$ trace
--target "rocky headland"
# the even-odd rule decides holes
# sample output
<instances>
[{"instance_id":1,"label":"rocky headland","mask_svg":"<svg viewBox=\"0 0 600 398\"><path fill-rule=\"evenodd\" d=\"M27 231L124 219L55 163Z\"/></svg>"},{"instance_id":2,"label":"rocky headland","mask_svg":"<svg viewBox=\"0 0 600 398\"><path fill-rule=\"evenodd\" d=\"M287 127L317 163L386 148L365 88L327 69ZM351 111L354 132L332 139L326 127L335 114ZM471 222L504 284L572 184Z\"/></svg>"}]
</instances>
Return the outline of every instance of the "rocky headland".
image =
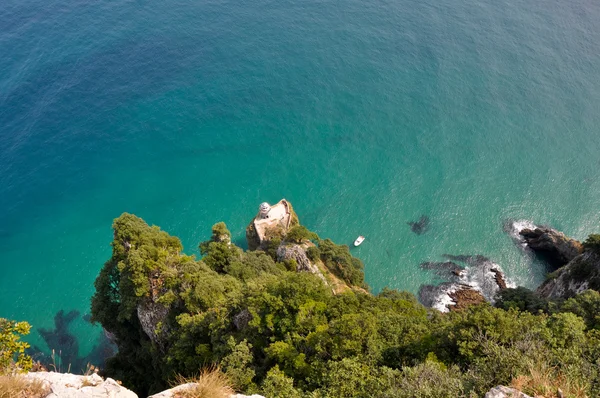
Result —
<instances>
[{"instance_id":1,"label":"rocky headland","mask_svg":"<svg viewBox=\"0 0 600 398\"><path fill-rule=\"evenodd\" d=\"M544 257L549 264L558 268L568 263L583 252L583 245L578 241L568 237L563 233L551 228L537 227L534 229L525 228L518 232L523 238L526 244L530 249Z\"/></svg>"},{"instance_id":2,"label":"rocky headland","mask_svg":"<svg viewBox=\"0 0 600 398\"><path fill-rule=\"evenodd\" d=\"M547 263L550 272L544 282L536 289L536 293L541 297L548 299L562 299L572 297L588 289L600 290L600 254L593 244L587 244L567 236L563 233L547 226L540 226L528 221L516 221L511 223L507 230L524 248L534 253Z\"/></svg>"}]
</instances>

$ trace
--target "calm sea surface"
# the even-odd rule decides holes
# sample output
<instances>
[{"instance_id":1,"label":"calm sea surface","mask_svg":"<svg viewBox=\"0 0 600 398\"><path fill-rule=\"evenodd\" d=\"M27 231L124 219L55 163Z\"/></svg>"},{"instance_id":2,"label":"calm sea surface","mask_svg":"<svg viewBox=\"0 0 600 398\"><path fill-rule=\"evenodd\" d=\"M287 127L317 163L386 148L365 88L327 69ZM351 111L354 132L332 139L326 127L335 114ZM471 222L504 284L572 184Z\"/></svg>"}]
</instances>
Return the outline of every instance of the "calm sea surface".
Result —
<instances>
[{"instance_id":1,"label":"calm sea surface","mask_svg":"<svg viewBox=\"0 0 600 398\"><path fill-rule=\"evenodd\" d=\"M1 0L0 9L0 316L28 321L36 328L53 328L55 313L75 309L82 314L70 327L80 338L80 354L88 352L99 332L85 321L94 279L111 252L111 221L126 210L180 237L189 253L197 253L197 243L208 238L213 223L225 220L240 245L244 240L244 229L262 201L275 202L284 196L294 204L302 223L320 235L348 245L361 233L368 240L352 252L365 262L366 279L375 292L386 286L416 292L422 284L436 282L436 277L418 266L425 261L440 261L443 254L482 254L500 265L513 282L533 288L544 278L544 269L522 252L502 229L505 219L525 219L552 225L579 239L600 230L600 2L588 0L338 0L165 0L159 1ZM417 236L406 223L427 214L430 230ZM47 350L37 330L28 340Z\"/></svg>"}]
</instances>

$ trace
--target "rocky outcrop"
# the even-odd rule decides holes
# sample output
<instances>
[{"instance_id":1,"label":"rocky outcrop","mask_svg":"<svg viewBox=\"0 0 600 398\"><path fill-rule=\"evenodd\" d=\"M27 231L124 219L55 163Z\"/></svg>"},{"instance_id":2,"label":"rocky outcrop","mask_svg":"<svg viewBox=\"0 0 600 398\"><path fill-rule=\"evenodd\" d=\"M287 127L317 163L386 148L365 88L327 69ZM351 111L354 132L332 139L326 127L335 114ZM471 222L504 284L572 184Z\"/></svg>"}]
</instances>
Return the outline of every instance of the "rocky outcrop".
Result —
<instances>
[{"instance_id":1,"label":"rocky outcrop","mask_svg":"<svg viewBox=\"0 0 600 398\"><path fill-rule=\"evenodd\" d=\"M95 373L87 376L52 372L30 372L21 377L31 381L40 381L48 388L49 394L44 398L139 398L135 393L122 386L116 381L110 378L104 379ZM194 387L197 383L186 383L150 396L149 398L178 398L178 393ZM229 398L266 398L260 395L253 395L249 396L241 394L232 394Z\"/></svg>"},{"instance_id":2,"label":"rocky outcrop","mask_svg":"<svg viewBox=\"0 0 600 398\"><path fill-rule=\"evenodd\" d=\"M299 225L299 220L290 202L282 198L278 203L272 206L265 202L260 205L259 212L250 223L246 229L246 237L249 250L254 250L267 247L270 241L275 240L282 240L286 235L288 230L294 226Z\"/></svg>"},{"instance_id":3,"label":"rocky outcrop","mask_svg":"<svg viewBox=\"0 0 600 398\"><path fill-rule=\"evenodd\" d=\"M296 271L307 271L313 273L318 273L319 271L317 267L310 261L303 246L298 244L288 244L282 244L278 247L277 252L277 261L282 262L292 260L296 262L297 267Z\"/></svg>"},{"instance_id":4,"label":"rocky outcrop","mask_svg":"<svg viewBox=\"0 0 600 398\"><path fill-rule=\"evenodd\" d=\"M524 239L527 246L534 251L544 256L551 265L558 268L568 263L583 252L583 247L581 243L568 237L562 233L551 228L536 227L535 229L525 228L518 232Z\"/></svg>"},{"instance_id":5,"label":"rocky outcrop","mask_svg":"<svg viewBox=\"0 0 600 398\"><path fill-rule=\"evenodd\" d=\"M173 388L168 390L163 391L147 398L177 398L179 393L196 386L196 383L186 383ZM254 395L248 396L240 394L234 394L229 397L232 398L266 398L259 395Z\"/></svg>"},{"instance_id":6,"label":"rocky outcrop","mask_svg":"<svg viewBox=\"0 0 600 398\"><path fill-rule=\"evenodd\" d=\"M585 251L584 253L576 257L566 265L549 275L548 279L536 290L539 295L548 299L565 298L571 297L588 289L600 291L600 254L593 251Z\"/></svg>"},{"instance_id":7,"label":"rocky outcrop","mask_svg":"<svg viewBox=\"0 0 600 398\"><path fill-rule=\"evenodd\" d=\"M281 262L292 260L294 260L296 264L296 271L301 272L310 272L320 277L326 285L327 282L319 267L311 262L306 253L307 244L302 244L282 243L277 250L277 259Z\"/></svg>"},{"instance_id":8,"label":"rocky outcrop","mask_svg":"<svg viewBox=\"0 0 600 398\"><path fill-rule=\"evenodd\" d=\"M22 377L31 380L38 380L48 387L51 392L45 398L139 398L136 394L122 386L114 380L109 378L105 380L96 374L88 376L50 372L31 372Z\"/></svg>"},{"instance_id":9,"label":"rocky outcrop","mask_svg":"<svg viewBox=\"0 0 600 398\"><path fill-rule=\"evenodd\" d=\"M150 339L153 342L164 348L163 345L164 336L166 336L168 332L165 321L169 312L169 308L160 303L155 302L149 298L146 298L137 306L137 315L143 330Z\"/></svg>"},{"instance_id":10,"label":"rocky outcrop","mask_svg":"<svg viewBox=\"0 0 600 398\"><path fill-rule=\"evenodd\" d=\"M508 387L502 386L498 386L493 388L485 394L484 398L532 398L532 397L523 393L516 389Z\"/></svg>"},{"instance_id":11,"label":"rocky outcrop","mask_svg":"<svg viewBox=\"0 0 600 398\"><path fill-rule=\"evenodd\" d=\"M494 274L494 279L499 289L505 289L507 288L507 284L503 273L498 269L493 268L493 269L489 270Z\"/></svg>"}]
</instances>

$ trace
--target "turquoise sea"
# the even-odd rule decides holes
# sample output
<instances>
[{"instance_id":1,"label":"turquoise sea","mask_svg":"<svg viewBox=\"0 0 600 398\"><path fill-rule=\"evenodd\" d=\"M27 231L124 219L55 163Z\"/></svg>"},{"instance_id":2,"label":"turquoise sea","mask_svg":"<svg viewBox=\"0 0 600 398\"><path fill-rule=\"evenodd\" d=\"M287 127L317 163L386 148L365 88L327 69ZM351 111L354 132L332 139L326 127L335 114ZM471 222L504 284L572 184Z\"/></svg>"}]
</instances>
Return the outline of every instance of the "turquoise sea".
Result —
<instances>
[{"instance_id":1,"label":"turquoise sea","mask_svg":"<svg viewBox=\"0 0 600 398\"><path fill-rule=\"evenodd\" d=\"M322 236L349 245L361 233L368 239L353 253L364 261L367 281L375 292L387 286L417 293L421 284L436 282L436 277L418 266L425 261L440 261L443 254L482 254L501 266L512 282L534 288L544 277L545 270L518 248L502 228L506 219L524 219L549 224L578 239L600 230L600 2L588 0L339 0L165 0L161 1L1 0L0 15L0 317L29 321L35 327L28 341L48 351L36 328L53 329L56 312L77 309L81 315L70 325L78 337L81 356L88 353L101 330L84 321L96 275L111 252L111 221L127 210L181 238L188 253L197 253L197 243L208 238L213 223L225 220L238 244L244 245L244 229L262 201L275 202L284 197L293 203L302 223ZM430 230L417 236L406 223L428 215Z\"/></svg>"}]
</instances>

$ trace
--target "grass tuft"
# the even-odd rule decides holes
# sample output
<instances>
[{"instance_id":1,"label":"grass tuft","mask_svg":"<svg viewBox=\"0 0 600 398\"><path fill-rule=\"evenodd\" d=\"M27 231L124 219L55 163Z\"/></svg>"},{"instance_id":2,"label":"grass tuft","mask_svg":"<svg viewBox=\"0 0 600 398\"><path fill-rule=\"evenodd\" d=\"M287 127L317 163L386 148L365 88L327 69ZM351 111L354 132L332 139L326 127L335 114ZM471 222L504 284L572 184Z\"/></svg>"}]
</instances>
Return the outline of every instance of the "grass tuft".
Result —
<instances>
[{"instance_id":1,"label":"grass tuft","mask_svg":"<svg viewBox=\"0 0 600 398\"><path fill-rule=\"evenodd\" d=\"M186 378L179 375L176 379L176 385L179 385L189 383L196 383L193 387L176 392L173 398L229 398L230 395L235 394L235 392L230 386L230 382L227 376L218 368L210 368L202 370L198 377Z\"/></svg>"},{"instance_id":2,"label":"grass tuft","mask_svg":"<svg viewBox=\"0 0 600 398\"><path fill-rule=\"evenodd\" d=\"M46 384L39 380L30 380L18 375L8 375L4 376L0 376L0 398L43 398L50 394L50 389Z\"/></svg>"},{"instance_id":3,"label":"grass tuft","mask_svg":"<svg viewBox=\"0 0 600 398\"><path fill-rule=\"evenodd\" d=\"M529 395L541 398L561 398L565 397L574 398L589 398L583 385L559 372L557 369L539 365L529 369L529 374L525 375L519 375L511 381L511 386Z\"/></svg>"}]
</instances>

